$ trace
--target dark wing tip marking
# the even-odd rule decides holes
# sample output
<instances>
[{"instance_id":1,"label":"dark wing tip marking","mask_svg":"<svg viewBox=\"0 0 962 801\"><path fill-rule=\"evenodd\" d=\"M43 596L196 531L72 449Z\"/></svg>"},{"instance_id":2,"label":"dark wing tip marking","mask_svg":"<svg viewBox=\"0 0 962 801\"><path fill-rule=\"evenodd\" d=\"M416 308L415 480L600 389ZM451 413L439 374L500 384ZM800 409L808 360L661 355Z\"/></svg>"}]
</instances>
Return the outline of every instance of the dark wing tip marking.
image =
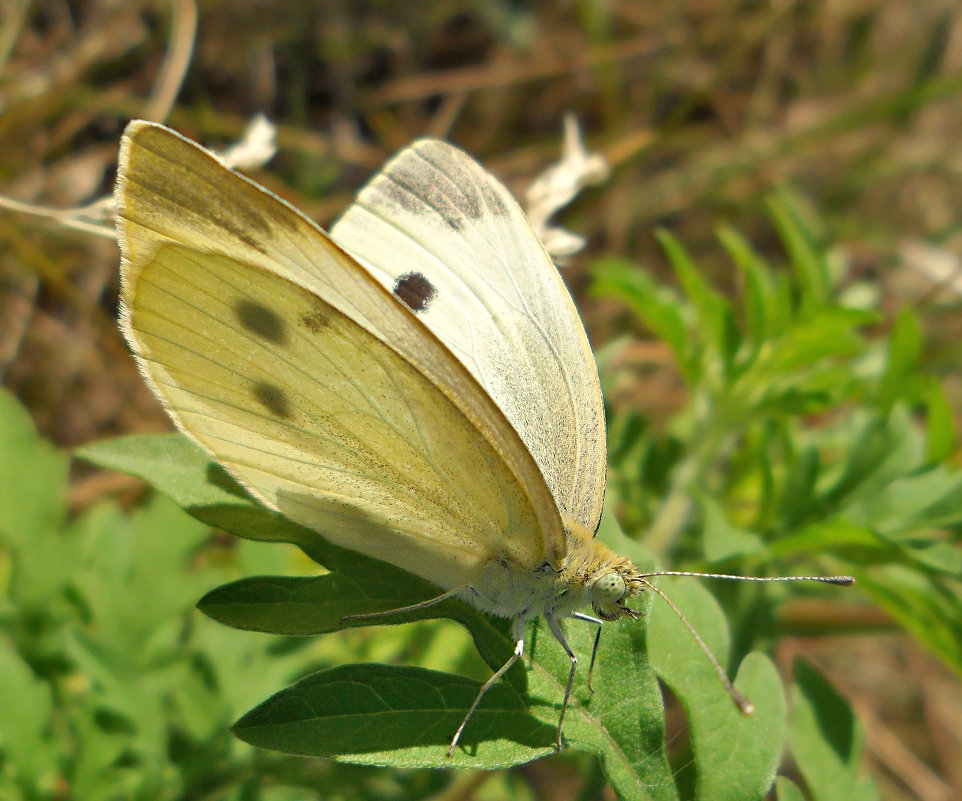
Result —
<instances>
[{"instance_id":1,"label":"dark wing tip marking","mask_svg":"<svg viewBox=\"0 0 962 801\"><path fill-rule=\"evenodd\" d=\"M262 304L242 297L234 303L234 311L241 326L247 331L261 338L277 344L286 344L288 340L285 323L279 314Z\"/></svg>"},{"instance_id":2,"label":"dark wing tip marking","mask_svg":"<svg viewBox=\"0 0 962 801\"><path fill-rule=\"evenodd\" d=\"M255 399L273 415L283 419L289 419L293 417L290 401L285 391L276 385L265 382L256 382L252 388L252 393Z\"/></svg>"},{"instance_id":3,"label":"dark wing tip marking","mask_svg":"<svg viewBox=\"0 0 962 801\"><path fill-rule=\"evenodd\" d=\"M417 313L425 312L437 294L437 289L422 273L410 272L398 277L394 282L393 293L413 311Z\"/></svg>"}]
</instances>

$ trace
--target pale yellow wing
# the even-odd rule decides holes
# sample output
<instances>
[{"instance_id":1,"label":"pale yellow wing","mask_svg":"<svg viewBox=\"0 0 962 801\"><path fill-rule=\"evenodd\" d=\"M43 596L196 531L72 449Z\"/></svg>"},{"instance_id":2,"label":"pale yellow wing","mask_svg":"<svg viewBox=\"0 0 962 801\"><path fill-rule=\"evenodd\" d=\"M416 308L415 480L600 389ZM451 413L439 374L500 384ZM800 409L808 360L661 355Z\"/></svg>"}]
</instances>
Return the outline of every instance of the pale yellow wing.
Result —
<instances>
[{"instance_id":1,"label":"pale yellow wing","mask_svg":"<svg viewBox=\"0 0 962 801\"><path fill-rule=\"evenodd\" d=\"M479 561L503 555L529 567L563 558L565 543L558 511L534 460L495 404L452 354L416 317L308 219L264 189L225 168L211 154L162 126L136 121L127 128L122 145L117 194L122 266L122 327L145 376L176 422L261 501L336 543L395 564L449 589L470 579Z\"/></svg>"},{"instance_id":2,"label":"pale yellow wing","mask_svg":"<svg viewBox=\"0 0 962 801\"><path fill-rule=\"evenodd\" d=\"M604 412L597 369L583 326L565 284L518 205L506 188L464 152L443 141L421 139L395 156L367 186L332 229L331 237L368 267L385 286L407 301L420 317L481 383L521 436L540 467L561 511L592 532L600 519L605 483L606 450Z\"/></svg>"}]
</instances>

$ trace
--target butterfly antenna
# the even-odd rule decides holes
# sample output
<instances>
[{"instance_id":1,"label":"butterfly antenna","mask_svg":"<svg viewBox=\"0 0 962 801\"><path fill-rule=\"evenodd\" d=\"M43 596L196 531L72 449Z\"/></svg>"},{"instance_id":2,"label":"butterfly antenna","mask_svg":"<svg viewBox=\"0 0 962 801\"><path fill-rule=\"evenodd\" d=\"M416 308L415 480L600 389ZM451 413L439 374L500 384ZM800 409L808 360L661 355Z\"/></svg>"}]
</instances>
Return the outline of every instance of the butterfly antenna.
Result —
<instances>
[{"instance_id":1,"label":"butterfly antenna","mask_svg":"<svg viewBox=\"0 0 962 801\"><path fill-rule=\"evenodd\" d=\"M641 577L645 585L662 598L682 622L708 659L723 686L739 710L745 715L751 715L754 711L754 706L751 701L737 690L712 652L693 626L674 602L663 591L646 579L653 577L664 576L693 577L765 582L790 581L811 581L849 587L856 581L850 576L800 576L778 577L748 577L735 575L707 573L688 571L658 571L644 574Z\"/></svg>"},{"instance_id":2,"label":"butterfly antenna","mask_svg":"<svg viewBox=\"0 0 962 801\"><path fill-rule=\"evenodd\" d=\"M772 577L750 576L684 571L657 571L640 574L643 579L660 576L693 577L762 582L777 582L808 581L833 584L843 586L852 586L856 580L851 576L776 576Z\"/></svg>"}]
</instances>

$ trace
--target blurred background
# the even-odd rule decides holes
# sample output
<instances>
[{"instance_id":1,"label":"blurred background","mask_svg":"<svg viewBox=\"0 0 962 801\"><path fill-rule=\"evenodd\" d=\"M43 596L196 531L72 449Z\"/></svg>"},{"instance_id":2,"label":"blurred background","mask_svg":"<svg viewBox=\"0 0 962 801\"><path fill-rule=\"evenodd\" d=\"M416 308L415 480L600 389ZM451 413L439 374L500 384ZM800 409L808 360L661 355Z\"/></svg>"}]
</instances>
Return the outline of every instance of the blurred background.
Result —
<instances>
[{"instance_id":1,"label":"blurred background","mask_svg":"<svg viewBox=\"0 0 962 801\"><path fill-rule=\"evenodd\" d=\"M253 177L327 227L387 157L418 135L444 136L472 153L518 194L561 153L563 116L571 111L580 122L587 147L608 159L611 177L585 191L559 218L589 242L564 270L596 349L604 349L610 420L629 412L652 432L664 431L691 400L668 347L617 299L596 290L592 266L601 256L628 260L665 285L678 283L654 231L669 230L722 296L738 297L742 284L717 236L728 225L774 265L786 261L768 198L785 195L827 257L837 292L868 292L879 317L867 336L886 337L901 309L912 309L918 322L918 368L937 382L956 427L962 412L962 312L962 13L954 0L908 3L892 0L630 2L623 0L526 3L503 0L263 2L1 0L0 5L0 194L8 201L0 211L0 377L44 438L63 450L112 435L169 430L167 418L141 381L115 328L118 254L113 239L68 224L78 216L53 211L86 207L111 193L121 130L131 117L158 119L208 146L229 146L259 112L277 125L278 156ZM47 756L36 756L32 783L9 778L17 762L12 719L0 731L8 797L103 798L606 798L612 794L580 755L564 755L500 773L390 772L256 753L224 732L231 720L310 665L353 658L404 659L413 647L405 637L373 642L361 631L296 645L225 630L189 612L202 591L246 572L309 570L295 555L197 532L182 541L165 581L180 584L173 637L194 664L217 665L216 699L205 710L169 700L173 681L150 684L156 665L119 668L111 680L149 695L155 730L145 735L146 707L90 701L105 658L90 642L102 633L91 603L68 599L54 616L38 603L29 616L17 569L29 546L2 540L6 671L62 715L33 725ZM817 665L856 710L867 737L862 768L884 798L941 801L962 797L962 696L957 665L867 603L840 605L822 600L796 609L795 635L781 638L774 656L785 669L798 653ZM62 480L68 519L75 520L103 504L135 510L144 500L137 481L75 464ZM89 571L91 586L102 586L103 549L129 548L118 540L91 540L70 570ZM93 759L91 741L114 735L128 743ZM959 464L955 447L943 455L947 471ZM112 578L121 597L131 578ZM642 530L645 513L626 513Z\"/></svg>"}]
</instances>

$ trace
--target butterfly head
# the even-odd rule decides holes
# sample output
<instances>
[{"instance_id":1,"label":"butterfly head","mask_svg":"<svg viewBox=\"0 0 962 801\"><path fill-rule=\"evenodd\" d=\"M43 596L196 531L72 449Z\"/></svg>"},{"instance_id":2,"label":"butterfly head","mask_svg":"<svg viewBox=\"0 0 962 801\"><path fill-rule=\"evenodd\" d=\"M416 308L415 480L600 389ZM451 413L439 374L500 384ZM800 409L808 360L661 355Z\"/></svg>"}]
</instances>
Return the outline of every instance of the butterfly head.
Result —
<instances>
[{"instance_id":1,"label":"butterfly head","mask_svg":"<svg viewBox=\"0 0 962 801\"><path fill-rule=\"evenodd\" d=\"M611 621L624 617L635 619L638 615L625 604L627 600L638 595L643 591L644 581L633 564L628 559L619 559L608 564L589 585L592 609L602 620Z\"/></svg>"}]
</instances>

